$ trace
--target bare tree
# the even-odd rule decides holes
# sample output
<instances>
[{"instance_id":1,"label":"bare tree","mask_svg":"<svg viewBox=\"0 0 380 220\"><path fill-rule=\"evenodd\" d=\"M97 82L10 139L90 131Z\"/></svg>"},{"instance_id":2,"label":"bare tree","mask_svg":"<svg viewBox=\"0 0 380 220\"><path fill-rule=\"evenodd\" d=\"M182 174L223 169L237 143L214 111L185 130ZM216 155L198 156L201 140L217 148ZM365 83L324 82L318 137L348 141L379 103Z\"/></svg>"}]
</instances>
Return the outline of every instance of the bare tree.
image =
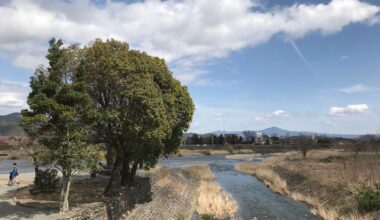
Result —
<instances>
[{"instance_id":1,"label":"bare tree","mask_svg":"<svg viewBox=\"0 0 380 220\"><path fill-rule=\"evenodd\" d=\"M297 146L303 158L306 158L308 152L311 148L313 146L314 142L313 138L310 136L305 135L301 135L299 136L294 138L295 143Z\"/></svg>"}]
</instances>

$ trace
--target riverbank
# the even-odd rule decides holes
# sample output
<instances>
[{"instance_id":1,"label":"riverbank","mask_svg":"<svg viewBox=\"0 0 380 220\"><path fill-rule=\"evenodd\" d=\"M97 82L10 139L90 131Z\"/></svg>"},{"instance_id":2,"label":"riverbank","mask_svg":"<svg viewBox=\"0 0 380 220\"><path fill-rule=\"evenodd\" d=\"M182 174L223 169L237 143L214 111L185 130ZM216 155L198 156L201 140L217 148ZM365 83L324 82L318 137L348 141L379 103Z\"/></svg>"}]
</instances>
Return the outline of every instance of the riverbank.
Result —
<instances>
[{"instance_id":1,"label":"riverbank","mask_svg":"<svg viewBox=\"0 0 380 220\"><path fill-rule=\"evenodd\" d=\"M212 217L218 219L234 218L239 207L231 195L223 191L217 182L216 184L215 177L207 164L200 164L189 167L183 168L171 168L163 167L154 169L148 172L142 172L133 186L116 193L110 200L103 197L103 192L107 182L107 178L103 177L94 179L82 176L77 176L73 181L69 199L71 208L69 212L63 215L57 213L59 193L31 195L29 192L29 186L32 182L34 177L34 173L23 173L20 177L22 187L17 186L11 187L6 186L7 180L7 174L0 175L2 185L0 187L4 192L0 195L1 203L7 204L7 210L3 210L6 214L2 217L16 216L21 219L37 219L41 218L54 219L106 219L106 202L111 205L112 211L117 218L130 219L190 219L194 216L199 219L203 217ZM16 212L24 213L19 216Z\"/></svg>"},{"instance_id":2,"label":"riverbank","mask_svg":"<svg viewBox=\"0 0 380 220\"><path fill-rule=\"evenodd\" d=\"M373 183L379 181L380 174L380 170L375 168L380 166L379 155L370 153L363 153L358 155L340 150L314 150L305 159L297 152L277 154L265 160L261 164L246 163L242 163L235 166L236 170L254 175L261 180L273 190L282 194L289 196L298 201L305 202L311 206L314 213L319 215L325 219L376 219L380 218L380 212L365 213L359 213L356 199L361 185Z\"/></svg>"}]
</instances>

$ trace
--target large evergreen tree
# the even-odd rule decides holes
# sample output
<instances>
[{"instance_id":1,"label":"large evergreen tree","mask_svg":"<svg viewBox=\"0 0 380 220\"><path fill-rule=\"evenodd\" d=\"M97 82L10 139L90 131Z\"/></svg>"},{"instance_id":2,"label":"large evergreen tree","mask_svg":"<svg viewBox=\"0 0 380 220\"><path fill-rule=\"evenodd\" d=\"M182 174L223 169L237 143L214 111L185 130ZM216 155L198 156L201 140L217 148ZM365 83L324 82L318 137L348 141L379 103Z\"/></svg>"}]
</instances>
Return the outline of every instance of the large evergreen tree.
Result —
<instances>
[{"instance_id":1,"label":"large evergreen tree","mask_svg":"<svg viewBox=\"0 0 380 220\"><path fill-rule=\"evenodd\" d=\"M23 124L26 132L37 139L37 141L45 147L44 162L55 164L56 168L61 170L63 177L61 196L60 212L68 211L69 206L68 199L71 179L76 171L92 167L95 165L96 151L95 145L91 144L91 129L93 118L92 110L93 108L92 101L87 92L87 88L82 81L77 81L77 64L79 63L81 50L74 46L66 48L62 48L62 41L53 39L49 42L50 46L47 57L49 64L49 68L39 67L31 78L30 85L32 90L28 97L29 110L22 110Z\"/></svg>"},{"instance_id":2,"label":"large evergreen tree","mask_svg":"<svg viewBox=\"0 0 380 220\"><path fill-rule=\"evenodd\" d=\"M127 44L116 40L110 40L104 41L96 40L84 49L84 57L79 68L82 78L87 84L89 93L97 107L98 118L97 127L98 137L107 145L107 155L115 155L113 161L113 172L108 189L112 186L116 178L121 175L121 185L125 185L132 181L139 166L147 169L155 165L160 155L165 154L170 154L176 151L180 145L182 133L187 129L191 120L194 108L192 100L188 93L187 88L182 86L178 80L174 79L164 60L134 50L130 50Z\"/></svg>"}]
</instances>

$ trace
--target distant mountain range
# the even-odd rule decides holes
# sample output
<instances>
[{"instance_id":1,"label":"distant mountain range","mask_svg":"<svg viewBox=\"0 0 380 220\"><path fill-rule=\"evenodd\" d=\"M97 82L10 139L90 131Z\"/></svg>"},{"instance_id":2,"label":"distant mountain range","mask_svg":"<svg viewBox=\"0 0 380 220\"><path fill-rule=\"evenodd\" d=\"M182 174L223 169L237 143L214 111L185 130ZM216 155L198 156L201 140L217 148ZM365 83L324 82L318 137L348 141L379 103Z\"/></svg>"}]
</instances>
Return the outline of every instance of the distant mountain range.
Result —
<instances>
[{"instance_id":1,"label":"distant mountain range","mask_svg":"<svg viewBox=\"0 0 380 220\"><path fill-rule=\"evenodd\" d=\"M0 135L9 136L18 136L22 135L23 131L21 127L19 125L21 121L21 114L19 113L11 113L11 114L0 116Z\"/></svg>"},{"instance_id":2,"label":"distant mountain range","mask_svg":"<svg viewBox=\"0 0 380 220\"><path fill-rule=\"evenodd\" d=\"M13 136L17 136L22 135L23 131L19 124L21 121L21 113L13 113L6 115L0 116L0 135ZM291 131L283 129L276 127L271 127L262 130L254 131L252 132L260 132L267 135L272 136L274 135L279 136L297 136L302 134L305 135L326 135L331 137L354 138L360 137L359 135L351 134L330 134L313 132L303 131ZM225 131L220 130L212 132L202 135L207 135L212 133L216 135L225 134L237 134L244 137L243 131ZM194 133L188 133L183 136L189 137Z\"/></svg>"},{"instance_id":3,"label":"distant mountain range","mask_svg":"<svg viewBox=\"0 0 380 220\"><path fill-rule=\"evenodd\" d=\"M303 131L291 131L283 129L276 127L270 127L262 130L254 131L252 132L260 132L267 135L272 136L274 135L279 136L297 136L302 134L305 135L325 135L331 137L351 138L358 138L359 136L360 135L352 134L332 134L322 133ZM217 130L219 131L209 132L216 135L225 134L237 134L241 136L244 136L243 131L223 131Z\"/></svg>"}]
</instances>

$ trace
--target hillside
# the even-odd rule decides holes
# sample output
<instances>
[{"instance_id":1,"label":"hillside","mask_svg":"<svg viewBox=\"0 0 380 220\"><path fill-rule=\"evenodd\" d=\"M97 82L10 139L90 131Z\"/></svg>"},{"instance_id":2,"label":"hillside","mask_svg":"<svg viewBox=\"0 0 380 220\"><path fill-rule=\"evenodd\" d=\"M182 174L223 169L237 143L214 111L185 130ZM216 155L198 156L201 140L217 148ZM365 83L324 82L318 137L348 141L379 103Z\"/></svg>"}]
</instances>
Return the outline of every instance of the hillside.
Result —
<instances>
[{"instance_id":1,"label":"hillside","mask_svg":"<svg viewBox=\"0 0 380 220\"><path fill-rule=\"evenodd\" d=\"M21 114L19 113L11 113L11 114L0 116L0 135L7 136L19 136L23 133L22 129L19 125L19 124L21 120Z\"/></svg>"},{"instance_id":2,"label":"hillside","mask_svg":"<svg viewBox=\"0 0 380 220\"><path fill-rule=\"evenodd\" d=\"M352 134L332 134L322 133L303 131L291 131L276 127L271 127L261 130L253 131L256 132L260 132L267 135L272 136L274 135L279 136L297 136L302 134L305 135L324 135L332 137L351 138L356 138L360 135ZM215 134L215 135L226 134L237 134L241 136L244 136L242 131L219 131L211 132Z\"/></svg>"}]
</instances>

